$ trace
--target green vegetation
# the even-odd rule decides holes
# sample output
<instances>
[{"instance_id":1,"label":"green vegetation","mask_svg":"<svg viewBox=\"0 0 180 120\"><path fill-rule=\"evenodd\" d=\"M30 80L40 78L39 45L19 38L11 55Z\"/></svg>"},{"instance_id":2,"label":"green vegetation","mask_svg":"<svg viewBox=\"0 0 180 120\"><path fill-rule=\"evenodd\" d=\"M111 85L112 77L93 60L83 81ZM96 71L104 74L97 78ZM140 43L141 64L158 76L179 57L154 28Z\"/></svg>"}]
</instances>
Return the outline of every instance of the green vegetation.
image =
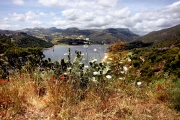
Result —
<instances>
[{"instance_id":1,"label":"green vegetation","mask_svg":"<svg viewBox=\"0 0 180 120\"><path fill-rule=\"evenodd\" d=\"M18 45L17 46L25 48L26 47L37 47L48 48L53 46L53 44L51 43L49 43L45 41L38 38L36 38L31 36L28 36L21 38L15 41L14 44Z\"/></svg>"}]
</instances>

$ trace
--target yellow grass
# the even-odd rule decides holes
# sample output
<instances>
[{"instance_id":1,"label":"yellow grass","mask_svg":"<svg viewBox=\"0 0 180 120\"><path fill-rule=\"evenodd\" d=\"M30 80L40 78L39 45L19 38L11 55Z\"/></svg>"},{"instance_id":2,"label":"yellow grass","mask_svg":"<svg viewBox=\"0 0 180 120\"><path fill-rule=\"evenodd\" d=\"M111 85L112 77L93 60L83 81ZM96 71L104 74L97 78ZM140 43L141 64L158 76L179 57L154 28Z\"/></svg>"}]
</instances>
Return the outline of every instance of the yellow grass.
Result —
<instances>
[{"instance_id":1,"label":"yellow grass","mask_svg":"<svg viewBox=\"0 0 180 120\"><path fill-rule=\"evenodd\" d=\"M10 77L10 82L0 83L0 89L1 87L0 96L0 119L26 120L35 120L39 119L46 120L63 120L67 119L72 120L132 120L176 120L180 119L179 112L174 110L169 107L169 101L165 91L156 91L156 88L153 89L149 87L149 88L138 87L134 85L124 85L122 81L115 81L111 86L107 86L107 88L103 89L96 87L89 87L85 89L81 89L77 87L72 86L69 82L62 80L57 80L53 81L50 79L44 80L38 84L34 82L33 78L27 74L23 74L23 77L21 78L17 75Z\"/></svg>"}]
</instances>

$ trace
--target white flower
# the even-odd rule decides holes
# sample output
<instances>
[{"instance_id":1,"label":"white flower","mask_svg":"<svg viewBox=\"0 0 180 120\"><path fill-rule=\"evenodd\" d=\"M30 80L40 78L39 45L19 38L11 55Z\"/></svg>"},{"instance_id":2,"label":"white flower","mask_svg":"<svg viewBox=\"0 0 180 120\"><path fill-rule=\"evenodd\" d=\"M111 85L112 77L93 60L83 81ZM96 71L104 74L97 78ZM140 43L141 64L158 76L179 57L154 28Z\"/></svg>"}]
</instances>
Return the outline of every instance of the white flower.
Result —
<instances>
[{"instance_id":1,"label":"white flower","mask_svg":"<svg viewBox=\"0 0 180 120\"><path fill-rule=\"evenodd\" d=\"M68 66L67 70L71 70L73 68L69 67Z\"/></svg>"},{"instance_id":2,"label":"white flower","mask_svg":"<svg viewBox=\"0 0 180 120\"><path fill-rule=\"evenodd\" d=\"M88 45L83 45L84 48L88 48Z\"/></svg>"},{"instance_id":3,"label":"white flower","mask_svg":"<svg viewBox=\"0 0 180 120\"><path fill-rule=\"evenodd\" d=\"M124 75L124 71L120 71L122 75L123 73Z\"/></svg>"},{"instance_id":4,"label":"white flower","mask_svg":"<svg viewBox=\"0 0 180 120\"><path fill-rule=\"evenodd\" d=\"M122 80L125 79L121 77L118 79Z\"/></svg>"},{"instance_id":5,"label":"white flower","mask_svg":"<svg viewBox=\"0 0 180 120\"><path fill-rule=\"evenodd\" d=\"M106 78L111 79L112 77L113 76L107 75L106 74Z\"/></svg>"},{"instance_id":6,"label":"white flower","mask_svg":"<svg viewBox=\"0 0 180 120\"><path fill-rule=\"evenodd\" d=\"M137 85L141 85L142 83L141 82L137 82Z\"/></svg>"},{"instance_id":7,"label":"white flower","mask_svg":"<svg viewBox=\"0 0 180 120\"><path fill-rule=\"evenodd\" d=\"M124 71L127 71L129 69L125 66L123 66Z\"/></svg>"},{"instance_id":8,"label":"white flower","mask_svg":"<svg viewBox=\"0 0 180 120\"><path fill-rule=\"evenodd\" d=\"M90 67L87 65L84 66L85 70L86 69Z\"/></svg>"},{"instance_id":9,"label":"white flower","mask_svg":"<svg viewBox=\"0 0 180 120\"><path fill-rule=\"evenodd\" d=\"M98 72L93 72L93 75L98 75L100 73Z\"/></svg>"},{"instance_id":10,"label":"white flower","mask_svg":"<svg viewBox=\"0 0 180 120\"><path fill-rule=\"evenodd\" d=\"M97 59L94 59L90 62L97 62Z\"/></svg>"},{"instance_id":11,"label":"white flower","mask_svg":"<svg viewBox=\"0 0 180 120\"><path fill-rule=\"evenodd\" d=\"M95 47L94 51L96 52L97 50Z\"/></svg>"},{"instance_id":12,"label":"white flower","mask_svg":"<svg viewBox=\"0 0 180 120\"><path fill-rule=\"evenodd\" d=\"M92 76L92 81L96 83L97 81L94 76L93 78Z\"/></svg>"},{"instance_id":13,"label":"white flower","mask_svg":"<svg viewBox=\"0 0 180 120\"><path fill-rule=\"evenodd\" d=\"M131 60L132 59L128 58L128 61L131 62Z\"/></svg>"}]
</instances>

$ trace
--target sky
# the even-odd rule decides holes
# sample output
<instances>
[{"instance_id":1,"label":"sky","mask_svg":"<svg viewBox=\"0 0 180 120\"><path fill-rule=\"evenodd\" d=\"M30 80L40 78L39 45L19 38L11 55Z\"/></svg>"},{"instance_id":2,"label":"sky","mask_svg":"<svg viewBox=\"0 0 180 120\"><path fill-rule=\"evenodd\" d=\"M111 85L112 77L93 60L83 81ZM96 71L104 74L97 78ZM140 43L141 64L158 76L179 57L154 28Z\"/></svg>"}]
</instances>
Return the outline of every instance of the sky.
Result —
<instances>
[{"instance_id":1,"label":"sky","mask_svg":"<svg viewBox=\"0 0 180 120\"><path fill-rule=\"evenodd\" d=\"M155 31L162 29L167 28L180 24L180 0L0 0L0 29L7 30L19 30L27 28L41 27L45 28L54 27L64 29L71 27L76 27L80 29L95 29L118 28L129 28L133 32L140 35L144 35L150 32Z\"/></svg>"}]
</instances>

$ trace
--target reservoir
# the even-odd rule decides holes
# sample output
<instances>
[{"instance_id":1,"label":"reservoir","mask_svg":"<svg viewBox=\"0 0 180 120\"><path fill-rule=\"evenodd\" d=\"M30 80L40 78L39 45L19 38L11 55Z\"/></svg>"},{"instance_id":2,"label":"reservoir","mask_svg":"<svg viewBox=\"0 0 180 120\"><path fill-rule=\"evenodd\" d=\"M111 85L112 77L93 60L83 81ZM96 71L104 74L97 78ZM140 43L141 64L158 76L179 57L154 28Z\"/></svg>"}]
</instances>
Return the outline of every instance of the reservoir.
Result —
<instances>
[{"instance_id":1,"label":"reservoir","mask_svg":"<svg viewBox=\"0 0 180 120\"><path fill-rule=\"evenodd\" d=\"M45 59L51 58L52 63L53 62L58 61L64 58L64 59L68 59L67 55L69 47L71 51L71 61L73 61L75 56L76 56L75 52L76 50L81 51L82 56L83 54L83 58L82 62L85 63L88 61L92 60L93 59L97 59L98 62L102 61L102 60L104 57L106 51L108 47L107 45L87 45L89 46L81 45L75 45L77 46L69 45L64 45L66 46L60 45L55 45L54 47L47 49L43 50L43 53L45 56L44 60Z\"/></svg>"}]
</instances>

